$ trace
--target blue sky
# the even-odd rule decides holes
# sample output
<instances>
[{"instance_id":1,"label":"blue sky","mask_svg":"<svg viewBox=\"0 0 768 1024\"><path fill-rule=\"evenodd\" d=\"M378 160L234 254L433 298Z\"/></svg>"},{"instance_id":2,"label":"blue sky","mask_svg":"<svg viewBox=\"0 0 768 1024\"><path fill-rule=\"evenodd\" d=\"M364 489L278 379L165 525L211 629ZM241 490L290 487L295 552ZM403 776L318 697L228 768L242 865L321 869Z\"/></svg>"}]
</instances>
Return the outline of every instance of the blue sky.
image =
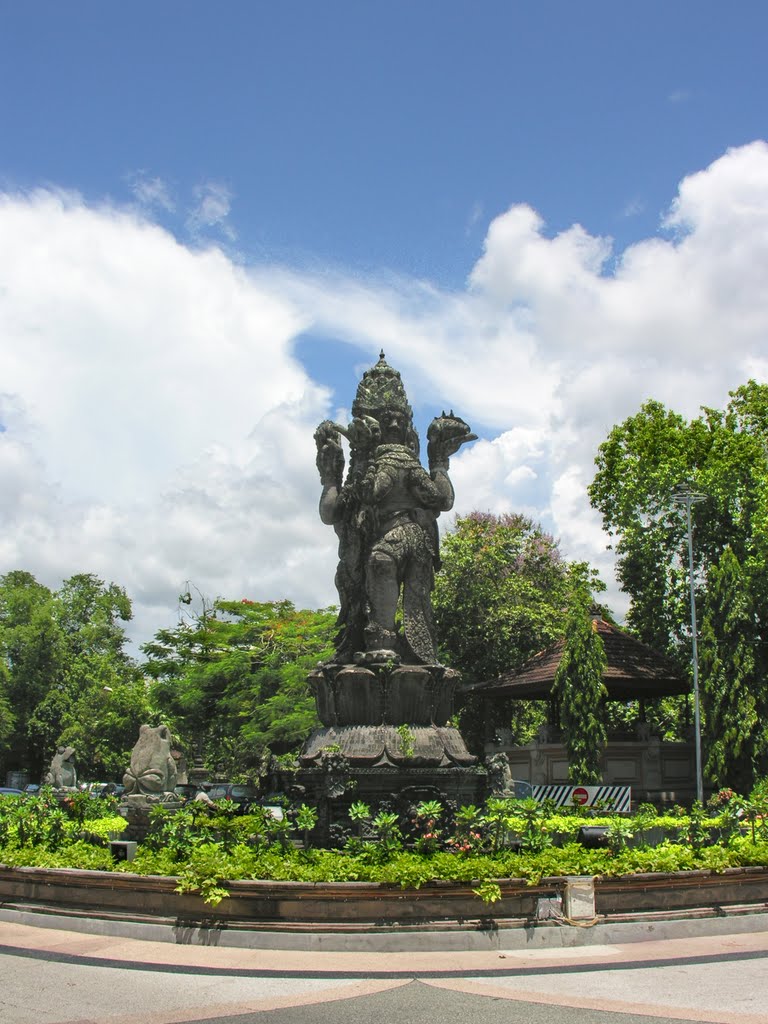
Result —
<instances>
[{"instance_id":1,"label":"blue sky","mask_svg":"<svg viewBox=\"0 0 768 1024\"><path fill-rule=\"evenodd\" d=\"M214 180L230 188L240 244L248 258L330 261L369 270L395 269L454 287L462 284L477 257L487 222L514 202L527 202L541 213L552 233L578 221L594 233L612 235L620 246L654 231L676 183L725 151L766 134L765 40L768 35L768 8L762 3L740 3L730 11L713 2L584 3L348 2L227 3L225 9L197 2L5 3L0 48L2 179L10 185L53 184L79 190L90 199L126 199L132 175L159 176L178 197L189 199L202 181Z\"/></svg>"},{"instance_id":2,"label":"blue sky","mask_svg":"<svg viewBox=\"0 0 768 1024\"><path fill-rule=\"evenodd\" d=\"M1 481L6 492L0 570L27 567L53 586L71 572L88 570L126 585L137 606L138 632L158 629L186 578L211 596L289 597L313 605L332 600L333 538L316 523L310 423L349 407L359 373L384 348L403 373L422 426L446 403L478 426L483 442L457 460L462 506L528 510L560 536L567 554L590 557L610 577L599 528L583 505L593 451L611 424L654 395L692 416L700 404L723 404L728 388L765 373L765 278L768 171L765 45L768 9L764 3L644 3L286 2L40 3L0 4L0 250ZM289 455L264 435L288 422ZM275 501L287 508L281 536L272 530Z\"/></svg>"}]
</instances>

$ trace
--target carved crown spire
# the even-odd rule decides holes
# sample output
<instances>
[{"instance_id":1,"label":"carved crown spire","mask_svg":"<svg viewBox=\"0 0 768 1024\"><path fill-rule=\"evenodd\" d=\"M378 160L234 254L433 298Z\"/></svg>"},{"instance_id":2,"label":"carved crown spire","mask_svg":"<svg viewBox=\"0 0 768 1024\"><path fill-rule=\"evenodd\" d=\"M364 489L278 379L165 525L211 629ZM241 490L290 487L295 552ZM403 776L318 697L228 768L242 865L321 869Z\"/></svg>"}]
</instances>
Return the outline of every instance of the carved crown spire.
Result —
<instances>
[{"instance_id":1,"label":"carved crown spire","mask_svg":"<svg viewBox=\"0 0 768 1024\"><path fill-rule=\"evenodd\" d=\"M407 415L408 419L412 421L412 410L407 398L400 374L387 363L382 349L377 363L369 370L365 372L358 386L356 396L352 406L353 416L372 416L376 419L382 411L395 409Z\"/></svg>"}]
</instances>

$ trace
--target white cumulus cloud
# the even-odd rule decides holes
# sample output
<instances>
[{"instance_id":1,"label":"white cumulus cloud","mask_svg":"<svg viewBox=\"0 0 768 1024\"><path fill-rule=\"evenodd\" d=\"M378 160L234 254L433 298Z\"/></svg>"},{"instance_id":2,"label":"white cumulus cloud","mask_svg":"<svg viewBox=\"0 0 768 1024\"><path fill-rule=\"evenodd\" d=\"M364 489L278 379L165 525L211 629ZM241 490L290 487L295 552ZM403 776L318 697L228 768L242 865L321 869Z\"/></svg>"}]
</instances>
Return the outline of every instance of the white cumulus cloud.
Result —
<instances>
[{"instance_id":1,"label":"white cumulus cloud","mask_svg":"<svg viewBox=\"0 0 768 1024\"><path fill-rule=\"evenodd\" d=\"M91 571L125 585L134 601L140 639L172 620L177 596L187 579L209 597L291 598L301 605L320 606L334 600L335 537L317 518L318 489L312 437L315 423L352 401L354 385L334 396L311 379L293 354L296 338L310 334L354 342L375 359L381 346L402 374L413 404L433 414L451 406L483 436L452 461L458 510L526 511L561 539L566 556L589 559L610 575L606 542L586 495L597 447L610 428L652 396L691 417L702 404L718 406L748 377L767 378L768 144L756 142L728 153L680 183L659 234L614 254L612 242L576 225L550 238L542 214L520 204L493 220L465 289L450 293L424 281L301 271L277 265L239 266L218 248L188 247L137 211L89 204L77 195L47 191L0 195L0 567L28 569L52 586L74 572ZM230 195L211 188L198 195L197 226L228 227ZM609 596L618 611L625 605L613 586Z\"/></svg>"}]
</instances>

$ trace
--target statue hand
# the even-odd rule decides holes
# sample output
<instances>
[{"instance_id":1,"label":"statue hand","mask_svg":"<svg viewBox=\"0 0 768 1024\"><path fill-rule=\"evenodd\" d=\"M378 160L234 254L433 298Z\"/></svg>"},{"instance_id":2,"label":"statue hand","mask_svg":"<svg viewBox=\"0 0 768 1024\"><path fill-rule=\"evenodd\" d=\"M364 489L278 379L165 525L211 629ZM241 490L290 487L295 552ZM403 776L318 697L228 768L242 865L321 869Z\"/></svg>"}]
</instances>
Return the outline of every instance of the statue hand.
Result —
<instances>
[{"instance_id":1,"label":"statue hand","mask_svg":"<svg viewBox=\"0 0 768 1024\"><path fill-rule=\"evenodd\" d=\"M373 417L364 415L360 417L354 417L346 433L351 445L358 450L368 451L379 445L381 438L381 431L379 422Z\"/></svg>"},{"instance_id":2,"label":"statue hand","mask_svg":"<svg viewBox=\"0 0 768 1024\"><path fill-rule=\"evenodd\" d=\"M335 484L340 489L344 467L344 456L340 441L340 429L337 424L327 420L321 423L316 430L314 436L317 448L317 454L316 463L321 480L324 486L331 486Z\"/></svg>"},{"instance_id":3,"label":"statue hand","mask_svg":"<svg viewBox=\"0 0 768 1024\"><path fill-rule=\"evenodd\" d=\"M444 412L440 417L434 418L427 431L428 443L428 457L430 469L439 468L446 468L450 457L458 451L462 444L475 440L477 437L466 422L459 417L454 416L452 410L447 416Z\"/></svg>"}]
</instances>

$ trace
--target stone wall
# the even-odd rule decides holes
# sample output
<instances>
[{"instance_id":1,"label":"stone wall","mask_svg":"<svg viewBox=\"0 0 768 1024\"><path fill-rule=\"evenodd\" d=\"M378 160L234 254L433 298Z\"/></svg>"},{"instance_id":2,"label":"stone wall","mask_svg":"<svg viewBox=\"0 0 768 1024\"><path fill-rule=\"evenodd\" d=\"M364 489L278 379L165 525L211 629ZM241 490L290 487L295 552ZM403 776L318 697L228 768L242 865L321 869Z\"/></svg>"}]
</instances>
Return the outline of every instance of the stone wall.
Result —
<instances>
[{"instance_id":1,"label":"stone wall","mask_svg":"<svg viewBox=\"0 0 768 1024\"><path fill-rule=\"evenodd\" d=\"M644 735L641 729L639 737L624 739L610 739L602 759L603 783L607 785L631 785L633 802L673 803L691 801L696 795L695 772L695 752L693 742L664 742L656 736ZM508 729L497 729L493 741L486 744L486 754L502 752L508 755L512 777L536 784L568 784L568 762L565 746L560 742L552 741L545 735L534 743L523 746L513 746Z\"/></svg>"}]
</instances>

